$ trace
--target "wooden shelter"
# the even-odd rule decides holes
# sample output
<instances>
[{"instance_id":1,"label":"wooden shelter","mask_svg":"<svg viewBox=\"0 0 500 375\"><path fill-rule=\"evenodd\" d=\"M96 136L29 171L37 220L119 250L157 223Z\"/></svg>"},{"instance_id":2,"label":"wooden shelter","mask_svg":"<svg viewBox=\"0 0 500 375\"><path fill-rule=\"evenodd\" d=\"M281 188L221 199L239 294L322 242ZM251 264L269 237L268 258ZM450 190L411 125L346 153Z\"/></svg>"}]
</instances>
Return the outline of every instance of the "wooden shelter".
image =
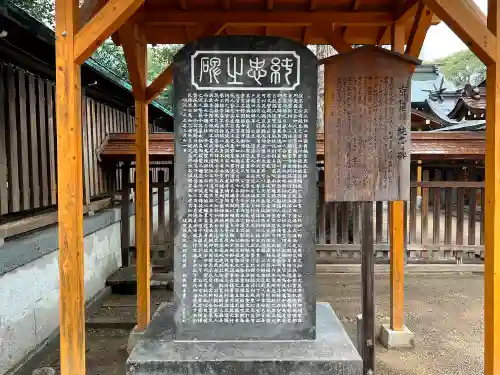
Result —
<instances>
[{"instance_id":1,"label":"wooden shelter","mask_svg":"<svg viewBox=\"0 0 500 375\"><path fill-rule=\"evenodd\" d=\"M149 285L149 181L148 102L157 96L173 78L169 66L148 86L146 44L167 43L182 43L217 34L273 35L297 40L306 44L329 43L339 52L350 51L352 44L391 44L394 51L415 57L419 55L427 30L437 17L446 23L488 67L488 105L486 143L486 174L485 359L485 375L500 374L500 184L495 176L500 176L500 121L498 113L500 90L497 77L500 73L500 47L496 37L500 22L500 0L489 0L489 16L485 17L472 0L174 0L85 0L80 9L78 0L56 0L56 106L58 149L58 182L61 309L60 313L61 375L85 375L84 285L83 266L83 210L81 104L80 66L106 38L112 36L124 49L136 102L136 234L138 281L138 330L144 330L150 320ZM391 209L391 329L398 330L403 328L404 223L404 202L394 202Z\"/></svg>"}]
</instances>

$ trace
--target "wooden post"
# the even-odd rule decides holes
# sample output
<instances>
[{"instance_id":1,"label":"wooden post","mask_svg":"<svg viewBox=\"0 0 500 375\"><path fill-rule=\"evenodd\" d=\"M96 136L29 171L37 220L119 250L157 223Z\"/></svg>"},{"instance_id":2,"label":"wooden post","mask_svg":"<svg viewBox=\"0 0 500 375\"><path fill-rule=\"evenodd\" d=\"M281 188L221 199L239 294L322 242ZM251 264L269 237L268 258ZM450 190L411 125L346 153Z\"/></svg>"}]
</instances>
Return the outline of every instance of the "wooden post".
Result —
<instances>
[{"instance_id":1,"label":"wooden post","mask_svg":"<svg viewBox=\"0 0 500 375\"><path fill-rule=\"evenodd\" d=\"M165 229L166 231L165 222L165 185L166 187L165 180L165 171L161 169L158 173L158 243L163 245L165 242Z\"/></svg>"},{"instance_id":2,"label":"wooden post","mask_svg":"<svg viewBox=\"0 0 500 375\"><path fill-rule=\"evenodd\" d=\"M136 239L137 263L137 328L140 332L146 328L150 320L150 231L149 172L149 147L148 104L143 95L136 97L135 106L136 134L136 225L135 233ZM140 93L145 93L147 74L147 49L145 43L140 36L136 40L136 63L135 67L140 76L140 80L134 80L141 83L142 87L138 88Z\"/></svg>"},{"instance_id":3,"label":"wooden post","mask_svg":"<svg viewBox=\"0 0 500 375\"><path fill-rule=\"evenodd\" d=\"M500 86L498 81L500 77L500 47L497 42L495 50L497 62L487 66L487 104L486 151L485 206L485 267L484 274L485 292L484 303L485 365L484 370L486 375L495 375L500 373L500 184L498 180L500 173ZM488 29L495 35L500 38L500 0L488 0Z\"/></svg>"},{"instance_id":4,"label":"wooden post","mask_svg":"<svg viewBox=\"0 0 500 375\"><path fill-rule=\"evenodd\" d=\"M77 0L56 0L56 99L58 177L59 263L60 285L60 367L61 375L85 375L85 337L84 288L83 219L83 196L81 102L81 87L80 66L74 62L75 34L76 36L79 5Z\"/></svg>"},{"instance_id":5,"label":"wooden post","mask_svg":"<svg viewBox=\"0 0 500 375\"><path fill-rule=\"evenodd\" d=\"M173 252L174 231L175 221L175 217L174 208L175 202L174 179L174 164L168 166L168 186L169 208L169 232L170 240L172 243L172 250Z\"/></svg>"},{"instance_id":6,"label":"wooden post","mask_svg":"<svg viewBox=\"0 0 500 375\"><path fill-rule=\"evenodd\" d=\"M129 206L130 184L129 180L130 170L130 162L125 162L122 169L122 178L121 221L121 240L122 262L122 267L128 267L129 265L130 232L130 221Z\"/></svg>"},{"instance_id":7,"label":"wooden post","mask_svg":"<svg viewBox=\"0 0 500 375\"><path fill-rule=\"evenodd\" d=\"M363 327L362 332L363 374L373 373L375 369L375 344L374 339L375 335L374 328L375 311L374 302L374 264L373 225L373 202L363 202L363 209L362 234L362 262L361 266L362 288L362 323Z\"/></svg>"},{"instance_id":8,"label":"wooden post","mask_svg":"<svg viewBox=\"0 0 500 375\"><path fill-rule=\"evenodd\" d=\"M149 210L150 206L149 197L149 180L148 123L148 106L146 101L136 101L136 147L137 151L136 160L136 228L135 232L136 240L137 262L137 284L138 330L144 330L149 322L150 318L150 217Z\"/></svg>"},{"instance_id":9,"label":"wooden post","mask_svg":"<svg viewBox=\"0 0 500 375\"><path fill-rule=\"evenodd\" d=\"M390 202L390 262L390 281L391 289L390 298L391 312L390 317L392 330L397 331L403 330L404 318L404 269L405 249L404 220L405 222L404 208L405 202L400 201ZM405 30L404 25L394 24L392 28L392 51L400 53L404 53L405 41Z\"/></svg>"}]
</instances>

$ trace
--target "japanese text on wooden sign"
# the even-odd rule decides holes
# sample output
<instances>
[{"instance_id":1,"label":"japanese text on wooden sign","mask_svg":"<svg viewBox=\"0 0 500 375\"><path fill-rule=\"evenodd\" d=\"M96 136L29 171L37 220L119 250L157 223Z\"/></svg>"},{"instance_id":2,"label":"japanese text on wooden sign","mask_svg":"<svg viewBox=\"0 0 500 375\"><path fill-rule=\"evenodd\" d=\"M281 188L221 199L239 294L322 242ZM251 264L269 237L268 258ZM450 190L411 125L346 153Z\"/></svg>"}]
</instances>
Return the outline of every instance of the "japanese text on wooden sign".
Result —
<instances>
[{"instance_id":1,"label":"japanese text on wooden sign","mask_svg":"<svg viewBox=\"0 0 500 375\"><path fill-rule=\"evenodd\" d=\"M325 67L325 192L327 201L388 201L409 199L410 139L410 109L409 87L410 71L408 62L396 57L370 49L332 59Z\"/></svg>"}]
</instances>

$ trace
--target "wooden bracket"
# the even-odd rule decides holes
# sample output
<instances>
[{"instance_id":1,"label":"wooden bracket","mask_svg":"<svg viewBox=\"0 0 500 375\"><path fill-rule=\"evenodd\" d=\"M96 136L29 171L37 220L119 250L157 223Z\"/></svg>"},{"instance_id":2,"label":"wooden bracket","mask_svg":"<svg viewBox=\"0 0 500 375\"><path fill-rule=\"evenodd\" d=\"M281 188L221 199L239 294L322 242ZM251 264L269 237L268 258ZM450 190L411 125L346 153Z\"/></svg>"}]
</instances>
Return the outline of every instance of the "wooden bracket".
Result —
<instances>
[{"instance_id":1,"label":"wooden bracket","mask_svg":"<svg viewBox=\"0 0 500 375\"><path fill-rule=\"evenodd\" d=\"M144 0L110 0L95 14L89 22L85 24L75 36L74 59L77 64L81 64L109 37L133 15L144 2Z\"/></svg>"},{"instance_id":2,"label":"wooden bracket","mask_svg":"<svg viewBox=\"0 0 500 375\"><path fill-rule=\"evenodd\" d=\"M419 2L412 27L408 39L405 53L409 55L417 58L420 54L427 32L432 23L433 14L427 6L423 2Z\"/></svg>"},{"instance_id":3,"label":"wooden bracket","mask_svg":"<svg viewBox=\"0 0 500 375\"><path fill-rule=\"evenodd\" d=\"M316 26L317 30L321 33L327 42L334 47L337 52L342 53L352 51L352 46L348 43L347 43L343 37L343 29L340 27L334 27L330 24L323 24Z\"/></svg>"},{"instance_id":4,"label":"wooden bracket","mask_svg":"<svg viewBox=\"0 0 500 375\"><path fill-rule=\"evenodd\" d=\"M449 26L476 55L482 60L485 65L490 65L496 61L496 36L486 27L484 13L474 4L473 0L424 0L430 10L434 13Z\"/></svg>"},{"instance_id":5,"label":"wooden bracket","mask_svg":"<svg viewBox=\"0 0 500 375\"><path fill-rule=\"evenodd\" d=\"M129 73L130 81L132 85L134 96L136 100L145 100L146 88L147 77L145 75L148 68L143 66L144 60L141 55L141 51L145 42L141 36L138 26L128 23L121 28L118 33L121 41Z\"/></svg>"},{"instance_id":6,"label":"wooden bracket","mask_svg":"<svg viewBox=\"0 0 500 375\"><path fill-rule=\"evenodd\" d=\"M169 84L172 82L173 75L172 66L173 65L169 65L147 88L145 98L146 96L146 101L150 102L156 98L165 88ZM213 23L206 26L205 28L194 40L219 34L223 31L225 27L225 23Z\"/></svg>"}]
</instances>

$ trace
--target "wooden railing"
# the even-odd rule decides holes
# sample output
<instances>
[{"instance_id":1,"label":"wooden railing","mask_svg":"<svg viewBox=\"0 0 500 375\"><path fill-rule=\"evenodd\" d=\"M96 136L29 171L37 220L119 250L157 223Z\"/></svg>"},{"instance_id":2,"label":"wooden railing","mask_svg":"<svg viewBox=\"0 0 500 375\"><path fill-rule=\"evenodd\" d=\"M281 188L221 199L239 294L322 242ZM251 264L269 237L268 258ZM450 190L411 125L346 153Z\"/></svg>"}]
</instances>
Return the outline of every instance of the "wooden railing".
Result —
<instances>
[{"instance_id":1,"label":"wooden railing","mask_svg":"<svg viewBox=\"0 0 500 375\"><path fill-rule=\"evenodd\" d=\"M421 182L411 182L411 199L406 204L406 246L408 258L435 261L458 259L471 259L484 258L484 181L440 181L442 173L439 169L424 169ZM360 259L361 232L360 203L324 203L324 182L320 179L318 185L317 246L318 262L333 262L343 259ZM375 256L380 259L389 259L389 219L387 202L373 203L374 209ZM429 181L430 171L435 181ZM464 179L462 172L459 178Z\"/></svg>"}]
</instances>

